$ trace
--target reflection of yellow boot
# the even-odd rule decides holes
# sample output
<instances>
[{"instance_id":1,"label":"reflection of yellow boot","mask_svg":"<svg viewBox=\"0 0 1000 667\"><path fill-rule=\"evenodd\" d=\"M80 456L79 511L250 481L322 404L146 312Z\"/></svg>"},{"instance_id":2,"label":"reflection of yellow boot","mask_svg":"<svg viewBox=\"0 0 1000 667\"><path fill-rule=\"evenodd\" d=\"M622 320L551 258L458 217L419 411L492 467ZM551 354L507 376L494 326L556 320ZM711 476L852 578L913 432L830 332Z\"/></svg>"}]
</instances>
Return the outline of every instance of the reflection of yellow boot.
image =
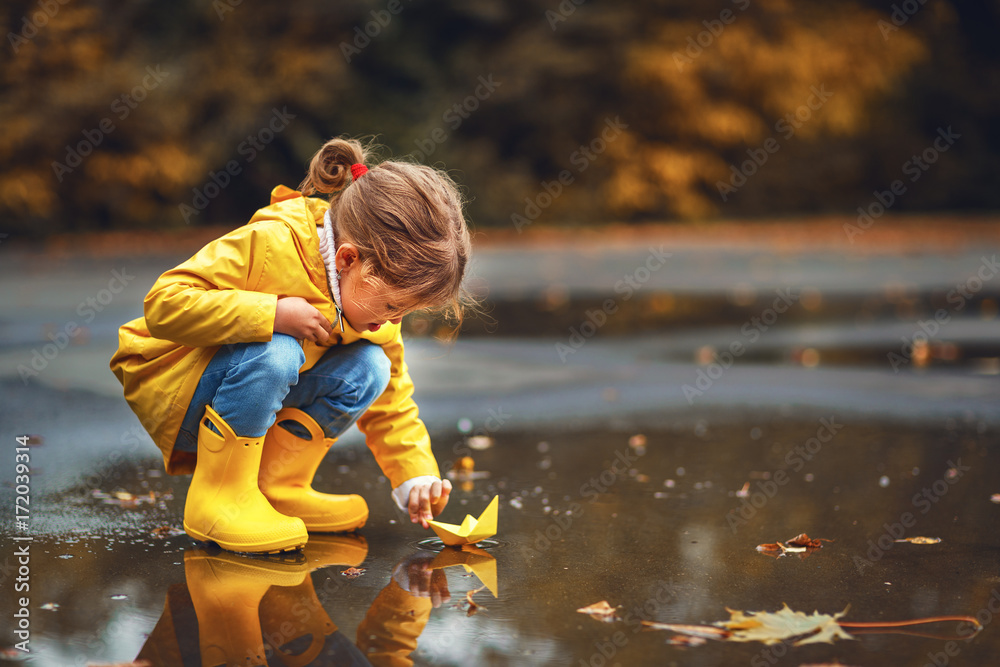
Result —
<instances>
[{"instance_id":1,"label":"reflection of yellow boot","mask_svg":"<svg viewBox=\"0 0 1000 667\"><path fill-rule=\"evenodd\" d=\"M332 566L344 566L355 567L361 564L366 558L368 549L367 542L363 536L351 534L344 535L313 535L303 550L310 571Z\"/></svg>"},{"instance_id":2,"label":"reflection of yellow boot","mask_svg":"<svg viewBox=\"0 0 1000 667\"><path fill-rule=\"evenodd\" d=\"M185 504L184 529L193 539L214 542L228 550L242 552L273 552L298 548L306 543L309 535L300 519L282 514L269 504L257 485L262 452L262 438L238 437L210 406L206 406L205 415L199 426L197 461ZM208 428L209 421L220 430L221 435Z\"/></svg>"},{"instance_id":3,"label":"reflection of yellow boot","mask_svg":"<svg viewBox=\"0 0 1000 667\"><path fill-rule=\"evenodd\" d=\"M280 660L276 663L290 667L300 667L312 664L324 649L328 637L339 629L329 617L316 595L311 577L306 576L301 583L293 587L274 586L264 595L260 605L260 626L268 646L268 653L274 653ZM330 664L324 662L316 664Z\"/></svg>"},{"instance_id":4,"label":"reflection of yellow boot","mask_svg":"<svg viewBox=\"0 0 1000 667\"><path fill-rule=\"evenodd\" d=\"M317 595L312 578L307 576L295 587L273 586L265 595L260 606L261 625L268 652L279 658L273 663L293 667L300 667L305 665L368 664L362 660L350 661L351 656L362 657L354 645L337 631L337 627L328 616ZM367 554L367 543L363 537L355 535L312 535L303 552L309 571L330 566L357 566L363 562Z\"/></svg>"},{"instance_id":5,"label":"reflection of yellow boot","mask_svg":"<svg viewBox=\"0 0 1000 667\"><path fill-rule=\"evenodd\" d=\"M325 438L322 429L306 412L293 408L285 408L278 412L274 423L265 438L258 482L262 493L279 512L302 519L309 531L326 532L350 531L363 526L368 518L368 506L360 495L339 495L320 493L311 488L311 483L320 463L335 440ZM287 420L298 422L309 431L311 438L307 440L297 437L278 425Z\"/></svg>"},{"instance_id":6,"label":"reflection of yellow boot","mask_svg":"<svg viewBox=\"0 0 1000 667\"><path fill-rule=\"evenodd\" d=\"M211 554L204 550L185 552L185 571L188 589L197 618L201 664L206 667L221 665L259 666L268 664L265 655L259 612L262 599L271 587L294 587L309 579L308 568L304 562L296 563L271 562L250 557L222 552Z\"/></svg>"}]
</instances>

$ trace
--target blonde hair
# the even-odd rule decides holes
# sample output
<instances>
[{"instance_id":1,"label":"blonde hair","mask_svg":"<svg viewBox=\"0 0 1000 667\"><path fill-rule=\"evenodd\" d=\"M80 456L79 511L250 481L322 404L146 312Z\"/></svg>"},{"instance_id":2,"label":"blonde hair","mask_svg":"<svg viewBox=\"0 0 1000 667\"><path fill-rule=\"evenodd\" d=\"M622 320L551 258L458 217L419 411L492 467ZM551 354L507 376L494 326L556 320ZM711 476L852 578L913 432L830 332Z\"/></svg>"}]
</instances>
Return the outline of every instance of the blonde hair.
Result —
<instances>
[{"instance_id":1,"label":"blonde hair","mask_svg":"<svg viewBox=\"0 0 1000 667\"><path fill-rule=\"evenodd\" d=\"M351 177L351 164L364 164L369 152L358 140L334 138L323 145L311 159L307 175L298 188L304 195L329 194L331 218L338 244L347 241L357 246L362 277L376 288L385 287L396 290L401 300L410 308L440 310L460 326L465 306L475 302L461 285L471 253L470 235L463 213L463 200L453 180L442 171L423 165L392 161L381 162L356 180Z\"/></svg>"}]
</instances>

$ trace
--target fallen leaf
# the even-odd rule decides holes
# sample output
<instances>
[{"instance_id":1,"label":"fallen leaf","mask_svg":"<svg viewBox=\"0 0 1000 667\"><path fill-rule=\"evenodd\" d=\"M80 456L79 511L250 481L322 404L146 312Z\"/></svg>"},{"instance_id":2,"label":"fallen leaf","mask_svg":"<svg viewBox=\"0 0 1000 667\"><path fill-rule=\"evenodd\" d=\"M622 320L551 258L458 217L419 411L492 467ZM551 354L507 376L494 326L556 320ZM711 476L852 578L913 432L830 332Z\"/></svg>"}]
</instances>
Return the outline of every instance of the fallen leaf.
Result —
<instances>
[{"instance_id":1,"label":"fallen leaf","mask_svg":"<svg viewBox=\"0 0 1000 667\"><path fill-rule=\"evenodd\" d=\"M750 483L748 480L741 489L735 492L736 497L741 498L747 498L750 494L749 489Z\"/></svg>"},{"instance_id":2,"label":"fallen leaf","mask_svg":"<svg viewBox=\"0 0 1000 667\"><path fill-rule=\"evenodd\" d=\"M798 641L794 642L795 646L820 642L831 643L836 639L854 639L851 635L842 629L837 620L845 614L847 610L833 615L814 613L808 616L802 612L795 612L785 605L777 612L748 612L729 610L732 619L715 624L731 631L730 641L748 642L759 641L768 644L775 644L790 639L801 637Z\"/></svg>"},{"instance_id":3,"label":"fallen leaf","mask_svg":"<svg viewBox=\"0 0 1000 667\"><path fill-rule=\"evenodd\" d=\"M800 554L800 558L805 558L813 551L822 547L822 541L834 541L829 539L821 538L815 539L809 538L807 534L802 533L794 537L784 543L770 543L758 545L755 550L768 555L779 558L783 556L787 553L793 553Z\"/></svg>"},{"instance_id":4,"label":"fallen leaf","mask_svg":"<svg viewBox=\"0 0 1000 667\"><path fill-rule=\"evenodd\" d=\"M483 590L486 587L484 586L474 590L467 591L466 595L466 599L468 603L467 616L471 616L478 612L481 609L485 609L474 602L472 598L477 593Z\"/></svg>"},{"instance_id":5,"label":"fallen leaf","mask_svg":"<svg viewBox=\"0 0 1000 667\"><path fill-rule=\"evenodd\" d=\"M863 622L838 621L848 610L832 615L820 614L815 611L810 615L794 611L784 605L778 612L745 612L728 609L731 617L728 621L717 622L713 626L672 624L648 621L641 622L646 628L654 630L665 630L693 638L747 642L758 641L768 644L791 642L795 646L822 642L831 643L836 639L855 639L846 629L856 630L858 634L870 634L880 632L898 633L900 628L947 622L970 623L978 633L984 626L973 616L947 616L929 617L903 621ZM690 646L701 645L697 641L685 643ZM674 637L667 641L673 643L680 638Z\"/></svg>"},{"instance_id":6,"label":"fallen leaf","mask_svg":"<svg viewBox=\"0 0 1000 667\"><path fill-rule=\"evenodd\" d=\"M807 534L803 533L785 542L786 546L813 548L822 548L822 541L826 541L830 542L834 540L819 538L821 539L810 539Z\"/></svg>"},{"instance_id":7,"label":"fallen leaf","mask_svg":"<svg viewBox=\"0 0 1000 667\"><path fill-rule=\"evenodd\" d=\"M165 525L152 529L151 533L152 537L162 539L179 535L184 534L184 531L174 527Z\"/></svg>"},{"instance_id":8,"label":"fallen leaf","mask_svg":"<svg viewBox=\"0 0 1000 667\"><path fill-rule=\"evenodd\" d=\"M996 494L992 494L990 498L991 502L992 502L996 504L1000 504L1000 493L994 493Z\"/></svg>"},{"instance_id":9,"label":"fallen leaf","mask_svg":"<svg viewBox=\"0 0 1000 667\"><path fill-rule=\"evenodd\" d=\"M915 544L921 544L925 545L932 544L936 544L941 542L941 538L933 538L916 536L900 539L893 540L896 542L907 542Z\"/></svg>"},{"instance_id":10,"label":"fallen leaf","mask_svg":"<svg viewBox=\"0 0 1000 667\"><path fill-rule=\"evenodd\" d=\"M342 575L350 579L354 579L360 576L365 573L366 569L362 568L351 567L341 572L341 576Z\"/></svg>"},{"instance_id":11,"label":"fallen leaf","mask_svg":"<svg viewBox=\"0 0 1000 667\"><path fill-rule=\"evenodd\" d=\"M730 636L731 632L714 626L696 625L671 624L649 621L641 621L641 624L653 630L666 630L689 636L703 639L724 640Z\"/></svg>"},{"instance_id":12,"label":"fallen leaf","mask_svg":"<svg viewBox=\"0 0 1000 667\"><path fill-rule=\"evenodd\" d=\"M605 622L611 622L619 620L615 608L610 606L606 599L599 602L576 610L577 612L587 614L598 620Z\"/></svg>"}]
</instances>

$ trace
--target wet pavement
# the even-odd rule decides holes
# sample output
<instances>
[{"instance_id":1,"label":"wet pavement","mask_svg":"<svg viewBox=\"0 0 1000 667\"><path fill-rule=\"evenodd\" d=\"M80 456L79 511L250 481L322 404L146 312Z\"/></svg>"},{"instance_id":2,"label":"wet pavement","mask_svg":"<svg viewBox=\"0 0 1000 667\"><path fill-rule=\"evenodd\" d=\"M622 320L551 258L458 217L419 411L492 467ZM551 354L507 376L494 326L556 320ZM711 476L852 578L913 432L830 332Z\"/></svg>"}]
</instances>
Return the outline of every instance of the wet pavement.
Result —
<instances>
[{"instance_id":1,"label":"wet pavement","mask_svg":"<svg viewBox=\"0 0 1000 667\"><path fill-rule=\"evenodd\" d=\"M476 480L459 481L443 521L478 514L495 494L501 496L498 542L481 551L433 551L419 543L433 534L408 523L390 502L388 485L356 432L344 437L319 470L318 489L365 494L372 514L357 536L317 536L298 557L250 558L206 549L179 532L188 478L165 476L158 454L126 406L107 366L118 324L141 312L141 299L156 276L178 258L153 257L132 265L113 258L44 266L25 255L3 263L0 431L8 453L0 463L0 499L13 508L15 436L32 434L29 530L15 530L13 510L4 518L0 614L9 619L0 646L16 643L16 549L30 545L30 664L62 666L147 661L154 665L235 664L247 649L276 665L733 665L857 665L992 664L1000 646L994 615L1000 611L1000 509L997 435L1000 429L997 298L1000 282L969 282L982 265L983 248L905 258L853 257L849 265L819 252L779 258L776 274L761 274L767 251L686 247L626 298L614 285L647 264L649 244L634 244L596 261L593 249L565 249L515 262L516 248L486 249L479 271L495 303L496 334L475 329L450 348L415 333L407 348L418 401L444 468L466 454L475 460ZM716 641L688 649L667 643L673 632L643 630L640 620L699 625L728 619L727 609L776 611L784 604L805 613L847 611L844 621L895 621L943 615L977 616L984 629L953 621L916 629L910 634L862 634L852 641L802 646ZM829 540L818 550L775 558L754 548L804 534ZM603 599L618 607L619 620L605 624L575 610ZM774 307L780 290L797 295L783 312ZM894 541L915 535L942 539L927 545ZM59 344L70 322L81 332ZM38 370L22 382L18 366Z\"/></svg>"}]
</instances>

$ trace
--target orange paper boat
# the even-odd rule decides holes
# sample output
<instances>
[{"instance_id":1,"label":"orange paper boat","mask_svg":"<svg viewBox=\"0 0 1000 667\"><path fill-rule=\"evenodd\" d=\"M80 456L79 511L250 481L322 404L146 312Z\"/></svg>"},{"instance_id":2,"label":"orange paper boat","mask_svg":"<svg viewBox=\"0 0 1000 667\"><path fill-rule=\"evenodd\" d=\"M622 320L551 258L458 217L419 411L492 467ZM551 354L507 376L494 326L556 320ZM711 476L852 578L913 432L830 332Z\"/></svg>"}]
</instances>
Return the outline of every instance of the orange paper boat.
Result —
<instances>
[{"instance_id":1,"label":"orange paper boat","mask_svg":"<svg viewBox=\"0 0 1000 667\"><path fill-rule=\"evenodd\" d=\"M436 521L428 521L429 525L445 544L449 546L459 546L467 544L474 544L496 534L497 530L498 510L498 496L495 496L488 506L478 518L474 518L467 514L461 525L450 524Z\"/></svg>"}]
</instances>

